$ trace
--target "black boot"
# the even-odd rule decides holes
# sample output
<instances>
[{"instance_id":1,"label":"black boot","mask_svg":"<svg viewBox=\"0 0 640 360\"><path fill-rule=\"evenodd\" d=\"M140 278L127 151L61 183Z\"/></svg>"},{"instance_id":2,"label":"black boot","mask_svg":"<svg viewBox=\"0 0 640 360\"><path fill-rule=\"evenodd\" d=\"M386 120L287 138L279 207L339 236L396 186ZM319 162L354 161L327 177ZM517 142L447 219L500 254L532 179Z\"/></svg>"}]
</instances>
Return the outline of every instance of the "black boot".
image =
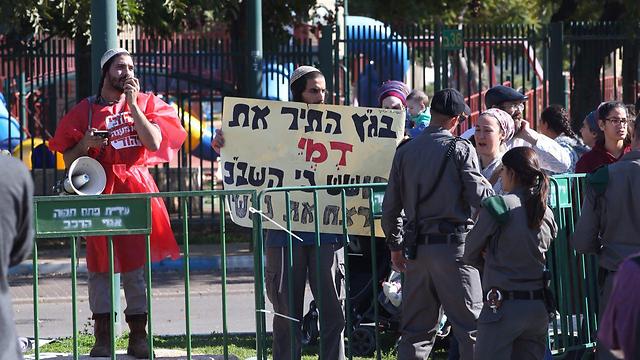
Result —
<instances>
[{"instance_id":1,"label":"black boot","mask_svg":"<svg viewBox=\"0 0 640 360\"><path fill-rule=\"evenodd\" d=\"M126 321L130 329L129 341L128 343L127 354L135 357L136 358L149 358L149 353L146 328L147 322L147 314L138 314L134 315L126 315Z\"/></svg>"},{"instance_id":2,"label":"black boot","mask_svg":"<svg viewBox=\"0 0 640 360\"><path fill-rule=\"evenodd\" d=\"M93 314L92 318L94 319L94 331L95 343L90 352L90 357L111 357L110 334L111 324L110 313L105 314Z\"/></svg>"}]
</instances>

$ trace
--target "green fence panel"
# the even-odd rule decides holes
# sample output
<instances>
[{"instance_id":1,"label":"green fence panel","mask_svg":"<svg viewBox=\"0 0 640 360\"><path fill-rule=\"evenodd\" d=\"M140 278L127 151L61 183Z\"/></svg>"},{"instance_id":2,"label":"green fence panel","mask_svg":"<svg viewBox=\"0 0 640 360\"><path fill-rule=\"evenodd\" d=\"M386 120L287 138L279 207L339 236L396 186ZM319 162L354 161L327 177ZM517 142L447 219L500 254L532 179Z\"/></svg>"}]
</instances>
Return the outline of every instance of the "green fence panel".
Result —
<instances>
[{"instance_id":1,"label":"green fence panel","mask_svg":"<svg viewBox=\"0 0 640 360\"><path fill-rule=\"evenodd\" d=\"M595 347L598 308L597 303L597 259L595 255L585 255L577 254L570 244L570 240L580 213L582 193L582 182L585 175L569 174L550 177L550 205L553 210L558 227L558 235L547 256L547 262L552 274L552 286L558 302L558 314L551 322L550 346L552 354L560 356L568 352Z\"/></svg>"},{"instance_id":2,"label":"green fence panel","mask_svg":"<svg viewBox=\"0 0 640 360\"><path fill-rule=\"evenodd\" d=\"M269 352L265 287L265 244L263 236L263 224L267 217L261 210L265 195L279 194L286 199L287 213L291 214L291 193L302 192L313 195L313 214L318 214L318 194L330 190L339 196L342 208L346 208L348 192L357 189L368 198L371 211L370 236L365 236L369 243L371 290L365 285L365 290L371 294L370 323L365 323L362 318L354 317L354 309L351 278L351 256L349 246L354 237L349 230L346 211L341 213L346 291L345 330L348 358L353 358L356 343L363 334L370 334L376 358L382 358L381 336L389 319L382 319L378 301L378 287L382 274L378 273L379 259L375 244L381 241L375 237L375 219L380 219L385 183L304 187L290 187L267 189L258 193L254 191L197 191L148 194L107 195L87 197L73 196L35 197L35 222L37 238L70 237L72 283L73 355L76 360L79 356L77 337L77 304L76 241L80 236L109 235L111 271L113 275L112 236L127 234L150 234L150 223L149 199L156 197L170 198L175 197L180 200L182 230L184 239L185 325L187 358L192 356L190 313L189 222L189 205L198 196L218 199L220 235L222 255L222 297L223 347L224 357L229 358L228 318L226 294L227 290L225 196L250 194L252 207L248 208L253 220L254 277L256 330L256 354L258 359L267 359ZM561 175L552 177L549 203L553 210L558 226L558 237L553 243L548 255L548 266L552 271L552 287L558 300L558 312L550 325L550 349L555 356L563 356L572 351L593 348L595 344L598 317L597 258L593 255L579 255L571 248L570 239L580 213L583 175ZM38 247L34 244L33 266L34 332L36 339L36 359L40 358L38 344L39 324ZM151 262L145 264L149 318L149 349L154 349L152 326L153 316L151 296ZM293 271L293 236L287 235L286 270ZM320 225L318 216L313 215L316 250L320 247ZM287 216L283 228L290 232L292 228L291 216ZM151 256L149 237L147 235L146 258ZM111 283L112 307L117 290ZM321 296L315 301L320 309L323 300ZM289 294L290 305L294 303L293 295ZM318 257L320 252L316 251L316 264L320 264ZM319 312L321 327L324 315ZM292 328L300 325L292 321ZM115 314L112 310L112 322Z\"/></svg>"},{"instance_id":3,"label":"green fence panel","mask_svg":"<svg viewBox=\"0 0 640 360\"><path fill-rule=\"evenodd\" d=\"M262 261L258 256L262 256L264 247L263 228L262 224L267 216L261 213L260 204L264 203L264 197L268 194L281 193L285 200L287 214L291 214L290 199L291 194L298 192L312 193L314 214L318 214L318 193L329 189L338 190L342 207L346 207L346 189L360 189L369 200L370 209L380 209L386 183L372 183L370 184L362 184L323 186L289 187L266 189L258 193L258 202L254 203L255 211L261 215L253 218L258 221L258 230L256 246L256 264ZM352 343L353 339L352 334L355 325L352 310L350 287L350 276L349 249L350 236L347 225L347 214L343 211L341 215L345 272L345 310L345 331L347 342L346 355L351 359L353 355ZM370 223L371 261L372 284L371 291L373 301L371 302L372 324L365 324L373 329L374 350L377 358L381 358L382 354L379 344L380 323L379 318L378 291L377 286L378 282L376 243L374 218L380 218L373 214L380 210L373 210ZM292 227L291 216L287 216L285 220L286 226L281 227L288 232L287 240L287 265L289 284L289 308L293 308L291 273L293 271L292 254L293 241L291 231ZM320 250L320 226L318 217L314 215L314 240L316 263L316 273L320 275ZM256 293L265 291L264 286L264 267L262 271L256 271ZM264 296L257 304L256 312L261 315L261 321L266 323ZM267 334L264 329L257 328L257 341L266 345ZM315 299L318 309L322 306L322 295ZM321 330L324 316L320 310L319 315L319 323ZM291 320L291 327L300 326L296 321ZM320 350L324 341L320 336L319 343ZM263 353L259 359L266 359L267 354ZM273 314L273 316L286 316L291 314ZM293 350L294 338L292 333L291 344ZM322 359L322 350L318 353ZM321 289L318 294L323 295ZM360 325L360 318L357 323Z\"/></svg>"},{"instance_id":4,"label":"green fence panel","mask_svg":"<svg viewBox=\"0 0 640 360\"><path fill-rule=\"evenodd\" d=\"M245 190L230 191L216 190L175 192L144 194L128 194L85 196L56 196L36 197L34 203L36 238L33 251L33 286L35 358L40 359L41 355L39 347L40 321L41 314L38 302L40 296L38 262L38 239L55 238L69 238L70 249L71 273L72 349L74 359L78 359L80 355L78 340L77 245L80 238L86 236L107 236L108 241L111 307L111 341L112 359L116 359L115 344L115 297L120 295L114 280L114 267L113 236L139 234L146 235L145 253L146 259L144 267L146 271L145 278L147 288L148 324L149 333L148 342L151 360L153 357L154 342L153 329L154 310L152 306L152 277L150 232L151 234L151 216L150 201L154 198L176 198L180 201L182 233L184 240L183 254L185 287L185 325L187 358L193 358L192 347L190 292L189 241L190 217L188 213L192 201L200 201L206 197L213 203L218 202L220 214L219 218L222 274L222 306L219 317L222 321L223 351L225 360L229 358L229 339L227 305L227 266L225 205L227 196L248 195L255 201L256 192ZM179 234L179 226L173 225L174 233ZM256 342L256 350L264 351ZM212 234L212 240L216 243L216 238Z\"/></svg>"}]
</instances>

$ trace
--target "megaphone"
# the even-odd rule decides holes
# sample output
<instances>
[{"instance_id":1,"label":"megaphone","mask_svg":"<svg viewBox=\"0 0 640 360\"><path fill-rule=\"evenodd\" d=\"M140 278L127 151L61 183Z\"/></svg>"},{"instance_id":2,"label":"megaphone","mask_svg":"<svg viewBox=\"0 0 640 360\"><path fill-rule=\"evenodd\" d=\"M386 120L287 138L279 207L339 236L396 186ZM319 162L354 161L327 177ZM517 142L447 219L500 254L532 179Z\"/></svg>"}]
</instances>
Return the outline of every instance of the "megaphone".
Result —
<instances>
[{"instance_id":1,"label":"megaphone","mask_svg":"<svg viewBox=\"0 0 640 360\"><path fill-rule=\"evenodd\" d=\"M69 168L66 176L55 186L54 191L60 194L97 195L102 194L106 185L106 172L100 163L96 160L87 156L82 156L74 161Z\"/></svg>"}]
</instances>

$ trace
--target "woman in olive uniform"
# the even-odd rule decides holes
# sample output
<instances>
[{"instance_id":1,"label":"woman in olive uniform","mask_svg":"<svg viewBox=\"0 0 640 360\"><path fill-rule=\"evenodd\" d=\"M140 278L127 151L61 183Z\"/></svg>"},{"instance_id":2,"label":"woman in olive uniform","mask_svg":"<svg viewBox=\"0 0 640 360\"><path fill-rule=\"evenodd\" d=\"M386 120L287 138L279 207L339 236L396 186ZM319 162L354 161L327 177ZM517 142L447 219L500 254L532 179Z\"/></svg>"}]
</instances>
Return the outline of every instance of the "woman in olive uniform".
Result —
<instances>
[{"instance_id":1,"label":"woman in olive uniform","mask_svg":"<svg viewBox=\"0 0 640 360\"><path fill-rule=\"evenodd\" d=\"M546 202L549 186L547 175L540 168L536 152L530 148L517 147L508 151L502 158L503 168L501 175L503 187L507 194L485 199L477 223L467 237L463 262L483 269L482 287L485 302L478 321L474 359L543 359L545 353L548 316L544 301L544 285L545 255L558 230L552 212L547 206Z\"/></svg>"}]
</instances>

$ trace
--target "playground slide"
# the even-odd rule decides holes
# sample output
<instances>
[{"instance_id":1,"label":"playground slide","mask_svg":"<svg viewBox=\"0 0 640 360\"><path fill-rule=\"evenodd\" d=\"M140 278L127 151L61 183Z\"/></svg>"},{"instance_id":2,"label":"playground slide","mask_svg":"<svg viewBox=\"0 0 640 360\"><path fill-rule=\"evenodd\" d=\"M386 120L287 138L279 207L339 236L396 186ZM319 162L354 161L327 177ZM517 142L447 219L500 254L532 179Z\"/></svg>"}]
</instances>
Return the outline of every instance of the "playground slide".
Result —
<instances>
[{"instance_id":1,"label":"playground slide","mask_svg":"<svg viewBox=\"0 0 640 360\"><path fill-rule=\"evenodd\" d=\"M355 68L353 63L348 64L352 70L358 71L357 78L357 90L358 105L378 107L376 92L381 82L388 80L397 80L404 81L405 74L409 68L408 51L407 46L399 36L381 22L367 17L357 16L348 16L346 20L348 37L347 48L351 58L356 58L352 54L361 54L364 61ZM265 99L274 100L289 101L289 78L295 67L292 63L279 64L275 63L266 63L263 69L263 79L262 94ZM379 40L375 46L368 45L371 39Z\"/></svg>"},{"instance_id":2,"label":"playground slide","mask_svg":"<svg viewBox=\"0 0 640 360\"><path fill-rule=\"evenodd\" d=\"M359 59L353 54L361 54L362 62L357 65L349 63L351 71L358 71L357 80L357 97L359 106L378 107L377 95L377 88L383 81L390 80L404 81L405 75L409 68L408 49L402 38L393 32L390 27L386 26L382 22L367 17L357 16L348 16L346 20L347 30L347 48L350 59ZM371 43L372 39L377 40L372 47Z\"/></svg>"}]
</instances>

